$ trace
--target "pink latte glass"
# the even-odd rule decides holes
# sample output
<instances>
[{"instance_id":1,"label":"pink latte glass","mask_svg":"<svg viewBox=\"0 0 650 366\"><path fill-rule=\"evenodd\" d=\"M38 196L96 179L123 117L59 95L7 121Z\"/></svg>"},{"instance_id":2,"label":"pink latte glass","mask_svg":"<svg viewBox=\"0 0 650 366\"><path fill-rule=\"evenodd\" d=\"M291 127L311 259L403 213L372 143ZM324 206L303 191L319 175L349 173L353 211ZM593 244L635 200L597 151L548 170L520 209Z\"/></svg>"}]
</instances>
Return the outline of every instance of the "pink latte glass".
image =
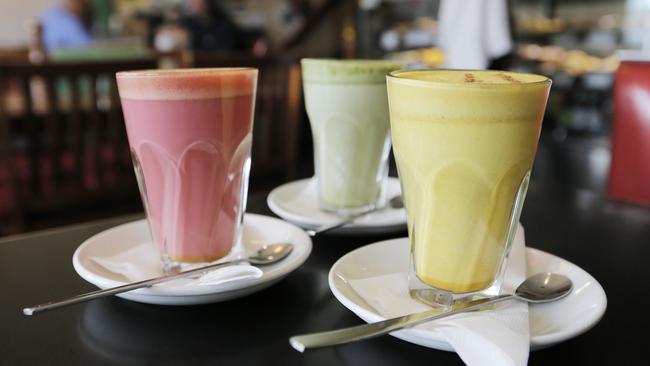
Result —
<instances>
[{"instance_id":1,"label":"pink latte glass","mask_svg":"<svg viewBox=\"0 0 650 366\"><path fill-rule=\"evenodd\" d=\"M226 256L239 240L248 187L253 118L258 70L249 68L214 68L208 69L153 70L120 72L116 75L134 167L153 240L158 245L166 268L188 262L210 262Z\"/></svg>"}]
</instances>

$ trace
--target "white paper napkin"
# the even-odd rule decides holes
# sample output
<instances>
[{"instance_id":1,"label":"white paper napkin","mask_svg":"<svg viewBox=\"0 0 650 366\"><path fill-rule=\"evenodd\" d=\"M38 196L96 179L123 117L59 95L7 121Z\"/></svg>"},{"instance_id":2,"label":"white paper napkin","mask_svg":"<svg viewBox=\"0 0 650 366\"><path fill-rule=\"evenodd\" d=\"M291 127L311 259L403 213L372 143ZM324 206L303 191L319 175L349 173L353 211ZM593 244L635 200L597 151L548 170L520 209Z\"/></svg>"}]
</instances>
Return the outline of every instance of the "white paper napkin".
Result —
<instances>
[{"instance_id":1,"label":"white paper napkin","mask_svg":"<svg viewBox=\"0 0 650 366\"><path fill-rule=\"evenodd\" d=\"M109 271L123 276L127 279L132 282L140 281L164 275L161 261L158 253L151 243L142 243L126 250L107 257L94 256L88 257L94 262ZM243 263L219 268L202 275L198 278L186 279L180 279L161 284L156 286L192 286L196 285L203 286L215 286L230 282L248 279L253 279L261 277L264 273L259 268ZM193 267L189 267L185 269L190 269Z\"/></svg>"},{"instance_id":2,"label":"white paper napkin","mask_svg":"<svg viewBox=\"0 0 650 366\"><path fill-rule=\"evenodd\" d=\"M529 328L528 305L521 301L512 300L498 305L492 310L461 314L445 319L420 325L416 327L444 339L452 346L466 364L471 366L510 365L527 365L530 337ZM409 297L407 273L403 272L350 281L351 287L371 306L382 316L390 318L431 309L426 305ZM511 293L526 277L526 261L523 226L519 225L510 255L502 292Z\"/></svg>"}]
</instances>

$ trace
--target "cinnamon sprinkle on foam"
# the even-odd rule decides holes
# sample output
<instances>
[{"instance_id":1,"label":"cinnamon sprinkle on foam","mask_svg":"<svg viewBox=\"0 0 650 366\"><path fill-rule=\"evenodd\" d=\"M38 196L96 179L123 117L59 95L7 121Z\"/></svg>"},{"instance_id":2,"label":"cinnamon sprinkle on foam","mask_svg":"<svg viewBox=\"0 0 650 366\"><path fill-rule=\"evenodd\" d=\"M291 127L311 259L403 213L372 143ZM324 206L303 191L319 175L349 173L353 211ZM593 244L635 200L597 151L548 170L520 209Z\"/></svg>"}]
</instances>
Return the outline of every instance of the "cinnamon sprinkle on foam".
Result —
<instances>
[{"instance_id":1,"label":"cinnamon sprinkle on foam","mask_svg":"<svg viewBox=\"0 0 650 366\"><path fill-rule=\"evenodd\" d=\"M521 81L514 78L510 75L503 73L498 73L497 75L507 81L511 83L521 83Z\"/></svg>"},{"instance_id":2,"label":"cinnamon sprinkle on foam","mask_svg":"<svg viewBox=\"0 0 650 366\"><path fill-rule=\"evenodd\" d=\"M476 76L472 73L465 73L465 77L464 81L467 83L474 83L478 82L479 83L483 81L481 80L476 78Z\"/></svg>"}]
</instances>

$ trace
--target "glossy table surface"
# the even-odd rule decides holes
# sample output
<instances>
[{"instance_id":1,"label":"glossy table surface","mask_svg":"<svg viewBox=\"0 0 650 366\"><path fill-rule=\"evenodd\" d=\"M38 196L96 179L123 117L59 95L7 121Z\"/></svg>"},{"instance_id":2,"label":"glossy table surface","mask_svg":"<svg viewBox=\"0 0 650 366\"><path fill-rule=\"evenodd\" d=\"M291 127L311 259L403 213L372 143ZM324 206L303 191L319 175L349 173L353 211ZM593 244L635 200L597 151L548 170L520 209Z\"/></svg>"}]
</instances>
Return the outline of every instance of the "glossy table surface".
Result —
<instances>
[{"instance_id":1,"label":"glossy table surface","mask_svg":"<svg viewBox=\"0 0 650 366\"><path fill-rule=\"evenodd\" d=\"M344 254L361 245L406 234L401 232L390 236L346 237L325 235L314 240L313 253L305 264L279 283L258 293L228 302L197 306L169 307L140 304L112 297L28 317L21 315L22 307L95 289L74 272L71 262L72 253L82 241L100 231L142 216L127 216L19 236L0 239L0 364L5 365L227 365L461 365L458 355L413 345L388 336L335 348L322 349L301 354L289 347L288 337L295 334L329 329L358 324L362 321L334 299L327 285L327 274L332 264ZM647 304L650 276L646 270L650 262L650 209L606 200L601 187L570 186L563 183L552 175L538 174L531 185L522 218L528 245L547 251L573 262L594 276L603 285L608 297L608 309L600 323L583 335L547 349L531 352L529 365L579 365L634 364L647 362L646 337L650 324ZM264 192L250 195L248 211L271 215L266 205ZM552 155L540 148L539 159L552 160Z\"/></svg>"}]
</instances>

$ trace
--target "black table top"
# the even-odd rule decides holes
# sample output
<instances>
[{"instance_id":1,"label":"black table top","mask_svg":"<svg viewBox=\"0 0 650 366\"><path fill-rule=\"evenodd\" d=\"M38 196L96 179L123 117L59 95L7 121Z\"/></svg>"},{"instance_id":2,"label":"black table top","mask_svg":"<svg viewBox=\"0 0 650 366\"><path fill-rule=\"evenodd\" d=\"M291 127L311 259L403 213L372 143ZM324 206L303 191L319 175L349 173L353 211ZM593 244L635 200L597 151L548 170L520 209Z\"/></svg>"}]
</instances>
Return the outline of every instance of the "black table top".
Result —
<instances>
[{"instance_id":1,"label":"black table top","mask_svg":"<svg viewBox=\"0 0 650 366\"><path fill-rule=\"evenodd\" d=\"M209 305L170 307L141 304L114 297L106 298L29 317L22 315L21 307L93 290L94 286L81 279L72 269L71 258L76 246L93 234L122 222L140 218L132 215L0 240L0 365L133 365L137 364L190 365L215 364L258 365L458 365L463 363L456 354L421 347L388 336L335 348L322 349L300 354L288 345L290 335L360 324L360 320L333 297L327 285L327 272L336 259L355 248L390 236L355 237L323 236L315 240L312 254L305 264L276 285L247 297ZM532 181L522 218L528 244L567 259L593 275L603 285L608 297L608 308L601 322L586 333L556 346L531 353L529 363L533 365L571 364L575 365L628 364L646 362L645 335L650 323L645 312L649 277L645 269L650 259L650 209L612 202L596 191L555 187ZM270 215L263 193L250 196L248 211ZM393 237L406 235L398 232Z\"/></svg>"}]
</instances>

